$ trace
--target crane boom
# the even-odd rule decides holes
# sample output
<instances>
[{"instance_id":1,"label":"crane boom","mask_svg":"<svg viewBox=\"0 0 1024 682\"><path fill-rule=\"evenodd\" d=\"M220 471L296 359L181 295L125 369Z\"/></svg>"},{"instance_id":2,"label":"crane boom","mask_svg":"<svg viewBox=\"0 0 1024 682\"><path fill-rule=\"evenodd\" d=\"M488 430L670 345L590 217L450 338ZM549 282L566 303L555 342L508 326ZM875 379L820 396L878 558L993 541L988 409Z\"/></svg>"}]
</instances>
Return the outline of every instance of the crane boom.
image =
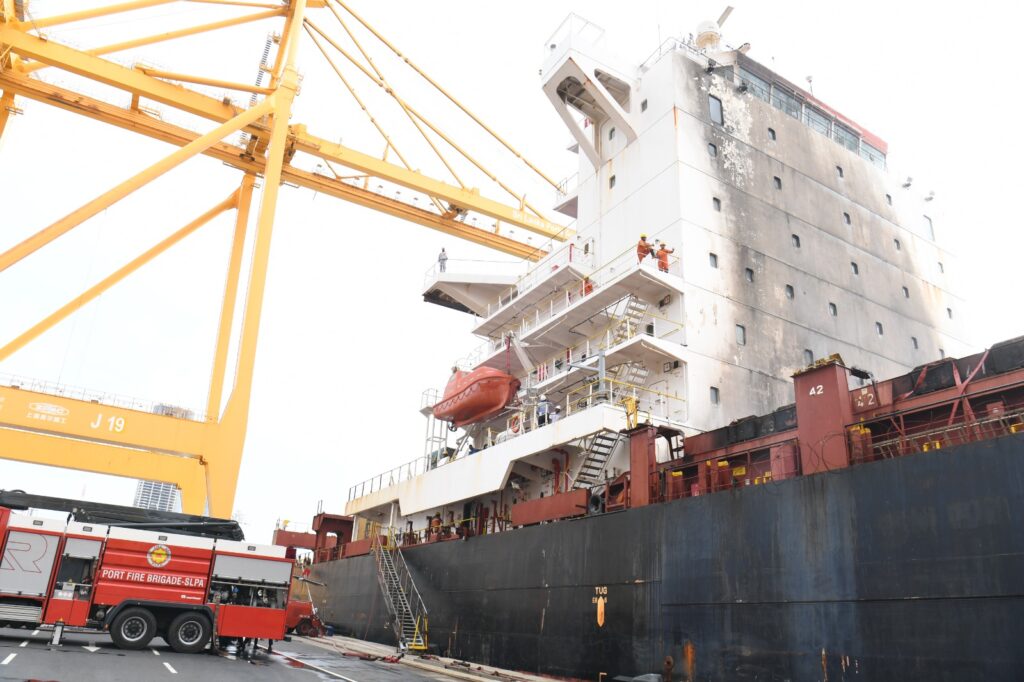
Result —
<instances>
[{"instance_id":1,"label":"crane boom","mask_svg":"<svg viewBox=\"0 0 1024 682\"><path fill-rule=\"evenodd\" d=\"M84 50L45 34L44 29L136 11L183 0L136 0L49 17L29 18L24 4L0 0L0 136L4 133L17 96L37 101L111 126L174 145L180 149L0 255L0 273L191 157L203 154L242 172L240 187L225 200L11 340L0 339L1 361L205 224L213 215L235 210L235 231L216 342L206 415L192 419L110 404L84 396L75 398L17 385L0 387L0 458L171 483L180 488L184 512L230 516L244 444L263 296L279 187L283 182L320 192L528 260L539 260L546 250L502 232L503 225L531 232L546 241L570 239L572 231L546 219L522 200L512 205L484 196L479 190L454 185L311 133L305 124L288 122L300 86L296 60L307 9L324 8L330 0L290 0L283 5L252 2L231 3L249 10L249 14ZM209 36L238 25L273 19L284 21L267 87L250 86L206 74L189 74L143 66L127 67L106 56L123 50L198 35ZM297 156L338 165L430 198L420 206L393 198L336 173L333 177L292 164ZM52 68L108 86L131 96L127 107L40 78ZM210 132L193 131L152 115L140 104L144 100L210 121ZM228 348L238 299L242 307L234 384L224 387ZM250 108L203 94L193 86L213 86L253 94ZM252 206L254 235L248 283L242 296L240 264ZM493 221L492 227L478 227L465 219L472 212ZM256 177L263 177L259 205L252 205ZM236 132L244 133L244 146L227 141ZM517 157L525 161L502 137L497 139ZM229 395L221 411L221 395ZM490 134L497 135L471 114ZM491 176L504 189L509 185Z\"/></svg>"}]
</instances>

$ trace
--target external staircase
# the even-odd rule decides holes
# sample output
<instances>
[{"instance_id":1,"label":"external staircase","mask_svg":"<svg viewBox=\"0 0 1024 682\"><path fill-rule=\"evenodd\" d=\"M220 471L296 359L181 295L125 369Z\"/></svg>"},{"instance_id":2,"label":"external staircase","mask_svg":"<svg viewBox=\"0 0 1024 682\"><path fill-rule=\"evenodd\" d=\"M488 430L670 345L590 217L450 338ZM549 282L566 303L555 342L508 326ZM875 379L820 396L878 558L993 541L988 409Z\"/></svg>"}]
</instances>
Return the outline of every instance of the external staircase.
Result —
<instances>
[{"instance_id":1,"label":"external staircase","mask_svg":"<svg viewBox=\"0 0 1024 682\"><path fill-rule=\"evenodd\" d=\"M572 489L587 488L601 482L601 476L615 448L623 437L621 433L608 431L600 431L591 437L587 443L586 453L580 468L577 472L572 484Z\"/></svg>"},{"instance_id":2,"label":"external staircase","mask_svg":"<svg viewBox=\"0 0 1024 682\"><path fill-rule=\"evenodd\" d=\"M426 651L428 647L428 613L401 551L397 545L393 529L388 529L386 536L382 536L379 530L373 533L372 552L376 560L379 585L383 595L385 604L391 617L399 649L404 650Z\"/></svg>"},{"instance_id":3,"label":"external staircase","mask_svg":"<svg viewBox=\"0 0 1024 682\"><path fill-rule=\"evenodd\" d=\"M630 295L625 302L622 314L618 317L618 322L612 331L609 347L612 347L635 336L639 333L643 320L649 310L649 304L634 295Z\"/></svg>"}]
</instances>

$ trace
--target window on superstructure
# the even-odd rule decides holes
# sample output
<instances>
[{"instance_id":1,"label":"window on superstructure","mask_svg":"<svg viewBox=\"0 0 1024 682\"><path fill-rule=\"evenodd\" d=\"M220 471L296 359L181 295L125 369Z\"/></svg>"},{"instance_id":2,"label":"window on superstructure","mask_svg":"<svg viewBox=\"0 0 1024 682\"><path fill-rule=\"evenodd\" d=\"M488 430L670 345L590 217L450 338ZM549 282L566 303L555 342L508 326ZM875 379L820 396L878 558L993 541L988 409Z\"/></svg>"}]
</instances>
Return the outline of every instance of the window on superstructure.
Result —
<instances>
[{"instance_id":1,"label":"window on superstructure","mask_svg":"<svg viewBox=\"0 0 1024 682\"><path fill-rule=\"evenodd\" d=\"M941 261L937 263L939 273L941 274L944 273L944 265Z\"/></svg>"},{"instance_id":2,"label":"window on superstructure","mask_svg":"<svg viewBox=\"0 0 1024 682\"><path fill-rule=\"evenodd\" d=\"M615 127L611 127L609 130L608 134L608 138L609 140L613 140L615 136L615 131L616 133Z\"/></svg>"},{"instance_id":3,"label":"window on superstructure","mask_svg":"<svg viewBox=\"0 0 1024 682\"><path fill-rule=\"evenodd\" d=\"M852 261L850 262L851 270L852 274L856 276L859 275L859 267L857 263Z\"/></svg>"},{"instance_id":4,"label":"window on superstructure","mask_svg":"<svg viewBox=\"0 0 1024 682\"><path fill-rule=\"evenodd\" d=\"M713 253L709 253L709 264L711 268L718 269L718 258L717 254Z\"/></svg>"},{"instance_id":5,"label":"window on superstructure","mask_svg":"<svg viewBox=\"0 0 1024 682\"><path fill-rule=\"evenodd\" d=\"M744 326L737 324L735 329L736 335L736 343L741 346L746 345L746 331Z\"/></svg>"},{"instance_id":6,"label":"window on superstructure","mask_svg":"<svg viewBox=\"0 0 1024 682\"><path fill-rule=\"evenodd\" d=\"M709 111L712 122L721 125L724 123L722 103L720 99L710 94L708 98L709 106Z\"/></svg>"},{"instance_id":7,"label":"window on superstructure","mask_svg":"<svg viewBox=\"0 0 1024 682\"><path fill-rule=\"evenodd\" d=\"M844 171L842 167L837 165L836 167L837 175L840 179L844 178Z\"/></svg>"},{"instance_id":8,"label":"window on superstructure","mask_svg":"<svg viewBox=\"0 0 1024 682\"><path fill-rule=\"evenodd\" d=\"M791 240L792 246L796 248L801 248L801 241L799 235L791 234Z\"/></svg>"},{"instance_id":9,"label":"window on superstructure","mask_svg":"<svg viewBox=\"0 0 1024 682\"><path fill-rule=\"evenodd\" d=\"M833 317L837 317L838 313L836 304L829 301L828 308L829 315Z\"/></svg>"},{"instance_id":10,"label":"window on superstructure","mask_svg":"<svg viewBox=\"0 0 1024 682\"><path fill-rule=\"evenodd\" d=\"M884 153L866 142L862 139L860 142L860 155L878 168L884 169L886 164L886 158Z\"/></svg>"},{"instance_id":11,"label":"window on superstructure","mask_svg":"<svg viewBox=\"0 0 1024 682\"><path fill-rule=\"evenodd\" d=\"M718 388L714 386L710 386L710 400L711 404L716 405L720 404L720 393Z\"/></svg>"},{"instance_id":12,"label":"window on superstructure","mask_svg":"<svg viewBox=\"0 0 1024 682\"><path fill-rule=\"evenodd\" d=\"M940 358L945 358L946 356L944 349L940 347L938 350L940 355Z\"/></svg>"},{"instance_id":13,"label":"window on superstructure","mask_svg":"<svg viewBox=\"0 0 1024 682\"><path fill-rule=\"evenodd\" d=\"M767 130L768 130L768 136L771 141L775 141L777 139L777 135L775 130L774 129L769 127Z\"/></svg>"},{"instance_id":14,"label":"window on superstructure","mask_svg":"<svg viewBox=\"0 0 1024 682\"><path fill-rule=\"evenodd\" d=\"M785 287L785 297L791 301L795 296L795 291L792 285L787 284Z\"/></svg>"},{"instance_id":15,"label":"window on superstructure","mask_svg":"<svg viewBox=\"0 0 1024 682\"><path fill-rule=\"evenodd\" d=\"M771 102L773 106L783 111L787 114L795 118L800 119L801 115L801 102L791 93L783 89L776 85L772 86Z\"/></svg>"},{"instance_id":16,"label":"window on superstructure","mask_svg":"<svg viewBox=\"0 0 1024 682\"><path fill-rule=\"evenodd\" d=\"M913 336L911 338L912 345L915 350L919 349L919 343L917 338Z\"/></svg>"},{"instance_id":17,"label":"window on superstructure","mask_svg":"<svg viewBox=\"0 0 1024 682\"><path fill-rule=\"evenodd\" d=\"M890 194L886 194L885 197L886 201L889 206L892 206L892 197Z\"/></svg>"},{"instance_id":18,"label":"window on superstructure","mask_svg":"<svg viewBox=\"0 0 1024 682\"><path fill-rule=\"evenodd\" d=\"M852 221L851 218L850 214L846 212L843 212L843 218L844 224L849 225L850 225Z\"/></svg>"},{"instance_id":19,"label":"window on superstructure","mask_svg":"<svg viewBox=\"0 0 1024 682\"><path fill-rule=\"evenodd\" d=\"M901 249L901 243L899 239L894 239L893 241L895 249L898 251L902 250Z\"/></svg>"},{"instance_id":20,"label":"window on superstructure","mask_svg":"<svg viewBox=\"0 0 1024 682\"><path fill-rule=\"evenodd\" d=\"M804 121L806 125L822 135L828 137L831 129L831 118L822 111L810 105L805 105L804 110Z\"/></svg>"},{"instance_id":21,"label":"window on superstructure","mask_svg":"<svg viewBox=\"0 0 1024 682\"><path fill-rule=\"evenodd\" d=\"M770 101L770 83L766 80L741 67L740 66L739 73L741 83L747 86L747 90L756 97L766 102Z\"/></svg>"},{"instance_id":22,"label":"window on superstructure","mask_svg":"<svg viewBox=\"0 0 1024 682\"><path fill-rule=\"evenodd\" d=\"M645 112L647 109L648 105L648 101L649 100L645 99L641 101L641 112Z\"/></svg>"},{"instance_id":23,"label":"window on superstructure","mask_svg":"<svg viewBox=\"0 0 1024 682\"><path fill-rule=\"evenodd\" d=\"M875 328L877 335L881 336L884 335L884 331L883 326L881 322L876 322L875 324Z\"/></svg>"},{"instance_id":24,"label":"window on superstructure","mask_svg":"<svg viewBox=\"0 0 1024 682\"><path fill-rule=\"evenodd\" d=\"M934 230L932 220L929 216L923 214L922 219L923 217L922 225L924 232L924 236L933 241L934 241Z\"/></svg>"},{"instance_id":25,"label":"window on superstructure","mask_svg":"<svg viewBox=\"0 0 1024 682\"><path fill-rule=\"evenodd\" d=\"M859 147L859 137L857 133L851 129L835 121L832 131L834 140L843 146L853 151L858 151Z\"/></svg>"},{"instance_id":26,"label":"window on superstructure","mask_svg":"<svg viewBox=\"0 0 1024 682\"><path fill-rule=\"evenodd\" d=\"M948 307L946 309L947 316L949 319L953 319L953 312L952 308Z\"/></svg>"},{"instance_id":27,"label":"window on superstructure","mask_svg":"<svg viewBox=\"0 0 1024 682\"><path fill-rule=\"evenodd\" d=\"M774 175L773 180L773 184L776 190L781 190L782 186L782 181L780 177Z\"/></svg>"},{"instance_id":28,"label":"window on superstructure","mask_svg":"<svg viewBox=\"0 0 1024 682\"><path fill-rule=\"evenodd\" d=\"M754 273L753 269L748 267L749 268L745 268L745 279L748 283L752 283L754 280Z\"/></svg>"},{"instance_id":29,"label":"window on superstructure","mask_svg":"<svg viewBox=\"0 0 1024 682\"><path fill-rule=\"evenodd\" d=\"M718 154L717 146L712 143L708 143L707 148L709 154L712 158L716 158Z\"/></svg>"},{"instance_id":30,"label":"window on superstructure","mask_svg":"<svg viewBox=\"0 0 1024 682\"><path fill-rule=\"evenodd\" d=\"M716 212L720 212L721 210L721 202L719 198L715 197L713 197L713 208Z\"/></svg>"},{"instance_id":31,"label":"window on superstructure","mask_svg":"<svg viewBox=\"0 0 1024 682\"><path fill-rule=\"evenodd\" d=\"M616 184L616 177L615 175L611 175L609 179L609 188L614 188Z\"/></svg>"},{"instance_id":32,"label":"window on superstructure","mask_svg":"<svg viewBox=\"0 0 1024 682\"><path fill-rule=\"evenodd\" d=\"M908 287L904 286L902 288L902 294L904 298L909 299L910 292L909 291Z\"/></svg>"},{"instance_id":33,"label":"window on superstructure","mask_svg":"<svg viewBox=\"0 0 1024 682\"><path fill-rule=\"evenodd\" d=\"M804 364L808 366L814 362L814 356L813 351L809 349L805 349L803 352L803 356Z\"/></svg>"}]
</instances>

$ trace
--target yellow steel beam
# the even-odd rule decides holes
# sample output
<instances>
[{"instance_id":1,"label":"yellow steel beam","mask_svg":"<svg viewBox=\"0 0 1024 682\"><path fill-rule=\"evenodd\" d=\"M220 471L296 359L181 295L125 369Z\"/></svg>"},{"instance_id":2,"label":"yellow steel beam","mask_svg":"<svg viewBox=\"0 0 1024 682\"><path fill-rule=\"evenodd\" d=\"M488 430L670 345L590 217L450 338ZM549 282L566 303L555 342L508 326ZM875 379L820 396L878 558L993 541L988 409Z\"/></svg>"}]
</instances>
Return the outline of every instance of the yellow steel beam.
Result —
<instances>
[{"instance_id":1,"label":"yellow steel beam","mask_svg":"<svg viewBox=\"0 0 1024 682\"><path fill-rule=\"evenodd\" d=\"M31 22L31 28L39 29L125 12L169 3L176 0L134 0L134 1L105 6L86 10L36 19Z\"/></svg>"},{"instance_id":2,"label":"yellow steel beam","mask_svg":"<svg viewBox=\"0 0 1024 682\"><path fill-rule=\"evenodd\" d=\"M464 188L465 187L450 165L426 134L419 122L421 121L510 195L536 215L543 218L541 212L524 200L526 198L518 194L458 145L448 136L399 96L382 77L370 58L348 30L341 18L336 12L335 15L373 69L373 74L361 64L347 51L311 21L307 20L307 24L318 33L366 76L390 95L410 118L431 147Z\"/></svg>"},{"instance_id":3,"label":"yellow steel beam","mask_svg":"<svg viewBox=\"0 0 1024 682\"><path fill-rule=\"evenodd\" d=\"M2 136L14 105L14 93L9 91L3 91L0 95L0 138Z\"/></svg>"},{"instance_id":4,"label":"yellow steel beam","mask_svg":"<svg viewBox=\"0 0 1024 682\"><path fill-rule=\"evenodd\" d=\"M8 25L0 25L0 45L9 44L18 54L40 60L107 84L215 121L225 121L237 114L238 109L220 101L146 75L135 69L129 69L59 44L28 35ZM446 201L461 209L471 210L557 240L565 240L574 233L561 226L527 212L481 196L478 192L457 187L432 179L418 173L302 132L296 134L297 149L324 159L338 162L406 187Z\"/></svg>"},{"instance_id":5,"label":"yellow steel beam","mask_svg":"<svg viewBox=\"0 0 1024 682\"><path fill-rule=\"evenodd\" d=\"M559 189L559 184L544 173L526 158L515 148L479 118L456 98L425 72L405 54L389 41L362 17L356 13L342 0L333 0L339 5L345 9L348 13L367 29L397 56L481 127L516 157L523 161L526 165L555 189ZM333 12L333 7L328 3L328 7Z\"/></svg>"},{"instance_id":6,"label":"yellow steel beam","mask_svg":"<svg viewBox=\"0 0 1024 682\"><path fill-rule=\"evenodd\" d=\"M217 433L216 457L209 458L207 464L207 498L211 513L216 516L229 515L233 507L247 426L255 359L278 192L282 179L285 155L289 147L288 126L292 103L298 91L299 78L295 62L306 0L292 0L288 35L282 38L282 44L287 45L282 74L276 93L268 98L273 108L273 123L267 152L262 196L256 222L249 278L240 333L235 381Z\"/></svg>"},{"instance_id":7,"label":"yellow steel beam","mask_svg":"<svg viewBox=\"0 0 1024 682\"><path fill-rule=\"evenodd\" d=\"M218 122L224 122L237 115L242 110L221 101L146 75L138 70L125 67L56 42L28 34L9 24L0 24L0 46L8 46L18 56L31 58L76 74L182 110Z\"/></svg>"},{"instance_id":8,"label":"yellow steel beam","mask_svg":"<svg viewBox=\"0 0 1024 682\"><path fill-rule=\"evenodd\" d=\"M96 56L115 53L121 51L134 48L230 27L282 15L285 11L279 8L267 11L181 29L111 44L97 48L86 50L85 54ZM21 69L23 73L30 73L36 70L49 66L49 64L39 62L25 65Z\"/></svg>"},{"instance_id":9,"label":"yellow steel beam","mask_svg":"<svg viewBox=\"0 0 1024 682\"><path fill-rule=\"evenodd\" d=\"M237 197L236 193L160 242L87 290L2 347L0 347L0 361L4 360L77 310L174 245L221 213L234 207Z\"/></svg>"},{"instance_id":10,"label":"yellow steel beam","mask_svg":"<svg viewBox=\"0 0 1024 682\"><path fill-rule=\"evenodd\" d=\"M269 88L263 88L240 83L166 71L144 67L136 67L140 70L148 75L161 79L185 82L223 88L231 90L242 91L267 95L273 93L273 89Z\"/></svg>"},{"instance_id":11,"label":"yellow steel beam","mask_svg":"<svg viewBox=\"0 0 1024 682\"><path fill-rule=\"evenodd\" d=\"M545 252L529 245L490 231L427 211L350 184L288 166L282 173L286 181L376 210L522 258L537 260ZM199 137L196 133L138 112L129 110L46 83L9 72L0 71L0 87L30 99L53 105L68 111L172 144L184 145ZM242 157L240 148L219 142L207 149L204 154L246 172L259 174L263 172L262 160ZM511 220L502 222L515 225Z\"/></svg>"},{"instance_id":12,"label":"yellow steel beam","mask_svg":"<svg viewBox=\"0 0 1024 682\"><path fill-rule=\"evenodd\" d=\"M26 430L43 431L65 437L115 445L124 448L144 449L179 456L197 456L208 447L210 433L203 422L182 419L138 410L107 405L6 386L1 386L0 394L0 426Z\"/></svg>"},{"instance_id":13,"label":"yellow steel beam","mask_svg":"<svg viewBox=\"0 0 1024 682\"><path fill-rule=\"evenodd\" d=\"M234 234L218 331L206 413L207 421L219 422L222 395L239 281L244 246L255 179L254 174L246 174L238 191L236 205L237 211Z\"/></svg>"},{"instance_id":14,"label":"yellow steel beam","mask_svg":"<svg viewBox=\"0 0 1024 682\"><path fill-rule=\"evenodd\" d=\"M105 444L66 438L40 432L0 428L0 458L68 469L177 484L182 491L182 508L202 514L205 497L205 469L200 459L166 455L150 451L113 447Z\"/></svg>"},{"instance_id":15,"label":"yellow steel beam","mask_svg":"<svg viewBox=\"0 0 1024 682\"><path fill-rule=\"evenodd\" d=\"M574 234L571 230L533 214L484 197L476 190L461 189L425 176L415 171L411 171L325 139L314 136L301 129L295 129L296 149L322 159L339 163L355 170L388 180L396 184L440 198L457 207L478 212L496 219L501 222L521 227L548 238L564 241Z\"/></svg>"},{"instance_id":16,"label":"yellow steel beam","mask_svg":"<svg viewBox=\"0 0 1024 682\"><path fill-rule=\"evenodd\" d=\"M332 5L327 6L376 75L378 83L396 102L406 115L417 130L459 185L465 189L466 185L461 179L452 166L423 128L419 120L411 113L409 108L401 97L394 90L387 81L383 73L362 46ZM307 20L307 24L336 47L336 43L329 39L311 20ZM336 72L340 72L324 49L317 43L320 50Z\"/></svg>"},{"instance_id":17,"label":"yellow steel beam","mask_svg":"<svg viewBox=\"0 0 1024 682\"><path fill-rule=\"evenodd\" d=\"M0 272L64 234L91 217L188 159L202 152L225 137L256 121L270 110L270 105L266 101L219 126L210 132L195 139L165 158L76 210L0 255Z\"/></svg>"}]
</instances>

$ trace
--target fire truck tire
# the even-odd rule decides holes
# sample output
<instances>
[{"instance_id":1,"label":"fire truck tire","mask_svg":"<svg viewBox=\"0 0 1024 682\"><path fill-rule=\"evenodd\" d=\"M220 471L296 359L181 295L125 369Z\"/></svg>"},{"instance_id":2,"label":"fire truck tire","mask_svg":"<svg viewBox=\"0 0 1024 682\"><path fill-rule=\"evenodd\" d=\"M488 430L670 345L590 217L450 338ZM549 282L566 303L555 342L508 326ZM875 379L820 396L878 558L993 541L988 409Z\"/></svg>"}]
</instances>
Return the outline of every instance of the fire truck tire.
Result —
<instances>
[{"instance_id":1,"label":"fire truck tire","mask_svg":"<svg viewBox=\"0 0 1024 682\"><path fill-rule=\"evenodd\" d=\"M304 618L297 624L296 631L299 635L307 637L313 633L314 629L312 624L308 618Z\"/></svg>"},{"instance_id":2,"label":"fire truck tire","mask_svg":"<svg viewBox=\"0 0 1024 682\"><path fill-rule=\"evenodd\" d=\"M194 653L203 649L209 641L211 634L211 627L210 622L203 614L196 612L185 612L178 615L171 623L168 629L167 640L170 645L177 653Z\"/></svg>"},{"instance_id":3,"label":"fire truck tire","mask_svg":"<svg viewBox=\"0 0 1024 682\"><path fill-rule=\"evenodd\" d=\"M156 632L156 619L151 612L143 608L133 607L124 610L116 616L112 624L110 630L111 637L116 646L123 649L136 650L144 648L150 643Z\"/></svg>"}]
</instances>

